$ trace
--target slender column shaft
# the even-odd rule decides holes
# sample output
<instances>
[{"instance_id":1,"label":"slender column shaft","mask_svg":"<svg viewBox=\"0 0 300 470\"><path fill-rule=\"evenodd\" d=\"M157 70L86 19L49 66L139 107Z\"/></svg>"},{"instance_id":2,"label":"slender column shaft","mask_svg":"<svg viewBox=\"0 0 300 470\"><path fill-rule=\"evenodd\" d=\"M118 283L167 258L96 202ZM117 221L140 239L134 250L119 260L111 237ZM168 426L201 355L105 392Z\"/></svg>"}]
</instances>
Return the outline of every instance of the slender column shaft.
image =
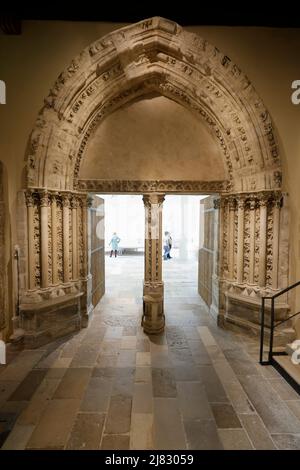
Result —
<instances>
[{"instance_id":1,"label":"slender column shaft","mask_svg":"<svg viewBox=\"0 0 300 470\"><path fill-rule=\"evenodd\" d=\"M259 287L265 287L266 281L266 255L267 233L267 200L264 196L260 200L260 234L259 257Z\"/></svg>"},{"instance_id":2,"label":"slender column shaft","mask_svg":"<svg viewBox=\"0 0 300 470\"><path fill-rule=\"evenodd\" d=\"M244 259L244 204L245 202L243 198L240 198L238 202L238 229L237 252L237 281L240 283L244 282L243 281Z\"/></svg>"},{"instance_id":3,"label":"slender column shaft","mask_svg":"<svg viewBox=\"0 0 300 470\"><path fill-rule=\"evenodd\" d=\"M235 205L235 201L233 198L229 200L229 233L228 254L228 261L229 279L232 280L234 279L234 217Z\"/></svg>"},{"instance_id":4,"label":"slender column shaft","mask_svg":"<svg viewBox=\"0 0 300 470\"><path fill-rule=\"evenodd\" d=\"M249 258L249 282L250 284L254 284L255 262L255 217L256 201L257 200L254 199L250 200L250 237Z\"/></svg>"},{"instance_id":5,"label":"slender column shaft","mask_svg":"<svg viewBox=\"0 0 300 470\"><path fill-rule=\"evenodd\" d=\"M35 288L35 260L34 237L34 196L32 192L27 192L26 195L27 215L28 237L28 287L30 290Z\"/></svg>"},{"instance_id":6,"label":"slender column shaft","mask_svg":"<svg viewBox=\"0 0 300 470\"><path fill-rule=\"evenodd\" d=\"M52 251L52 282L54 285L58 284L58 259L57 236L57 202L56 195L52 195L51 208L51 229Z\"/></svg>"},{"instance_id":7,"label":"slender column shaft","mask_svg":"<svg viewBox=\"0 0 300 470\"><path fill-rule=\"evenodd\" d=\"M45 192L41 193L40 202L40 213L41 221L40 225L41 229L41 287L44 288L48 287L48 215L49 199L49 195Z\"/></svg>"},{"instance_id":8,"label":"slender column shaft","mask_svg":"<svg viewBox=\"0 0 300 470\"><path fill-rule=\"evenodd\" d=\"M70 202L69 195L63 195L62 201L63 203L63 276L64 282L69 282L70 278L69 271L69 228L70 206Z\"/></svg>"},{"instance_id":9,"label":"slender column shaft","mask_svg":"<svg viewBox=\"0 0 300 470\"><path fill-rule=\"evenodd\" d=\"M272 287L275 289L279 288L278 287L278 273L279 251L279 240L280 218L280 212L281 200L279 199L275 200L273 212L273 259L272 282Z\"/></svg>"},{"instance_id":10,"label":"slender column shaft","mask_svg":"<svg viewBox=\"0 0 300 470\"><path fill-rule=\"evenodd\" d=\"M145 207L145 270L144 293L143 298L144 304L143 327L145 332L151 334L160 333L164 328L163 301L162 263L162 206L165 195L155 194L144 195L143 199Z\"/></svg>"},{"instance_id":11,"label":"slender column shaft","mask_svg":"<svg viewBox=\"0 0 300 470\"><path fill-rule=\"evenodd\" d=\"M73 197L72 202L72 274L73 280L77 280L78 278L78 237L77 216L77 209L78 205L76 197Z\"/></svg>"}]
</instances>

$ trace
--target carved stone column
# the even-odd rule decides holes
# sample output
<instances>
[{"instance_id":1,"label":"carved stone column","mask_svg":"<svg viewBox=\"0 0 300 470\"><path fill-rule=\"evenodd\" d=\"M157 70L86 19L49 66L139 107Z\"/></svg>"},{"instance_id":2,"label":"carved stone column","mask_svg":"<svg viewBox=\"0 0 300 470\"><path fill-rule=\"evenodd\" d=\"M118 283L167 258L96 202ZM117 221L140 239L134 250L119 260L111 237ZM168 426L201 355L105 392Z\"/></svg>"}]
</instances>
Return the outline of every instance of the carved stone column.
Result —
<instances>
[{"instance_id":1,"label":"carved stone column","mask_svg":"<svg viewBox=\"0 0 300 470\"><path fill-rule=\"evenodd\" d=\"M234 215L235 211L236 203L235 199L231 197L230 199L229 197L229 224L228 245L228 263L229 279L232 280L234 279Z\"/></svg>"},{"instance_id":2,"label":"carved stone column","mask_svg":"<svg viewBox=\"0 0 300 470\"><path fill-rule=\"evenodd\" d=\"M273 289L278 289L278 274L279 252L279 242L280 220L280 210L282 202L282 195L276 197L274 201L273 216L273 255L272 278L272 285Z\"/></svg>"},{"instance_id":3,"label":"carved stone column","mask_svg":"<svg viewBox=\"0 0 300 470\"><path fill-rule=\"evenodd\" d=\"M72 276L73 280L77 280L78 278L78 233L77 218L78 200L76 196L73 196L71 200L72 216Z\"/></svg>"},{"instance_id":4,"label":"carved stone column","mask_svg":"<svg viewBox=\"0 0 300 470\"><path fill-rule=\"evenodd\" d=\"M27 214L28 238L28 289L31 290L35 288L35 260L34 237L34 193L31 191L27 191L25 195L26 196Z\"/></svg>"},{"instance_id":5,"label":"carved stone column","mask_svg":"<svg viewBox=\"0 0 300 470\"><path fill-rule=\"evenodd\" d=\"M249 236L250 234L249 251L249 282L250 284L254 284L255 265L255 211L257 203L257 201L254 197L252 198L251 198L249 202L250 216L250 231Z\"/></svg>"},{"instance_id":6,"label":"carved stone column","mask_svg":"<svg viewBox=\"0 0 300 470\"><path fill-rule=\"evenodd\" d=\"M62 194L63 216L63 282L69 282L70 278L69 271L69 228L70 206L70 199L69 194Z\"/></svg>"},{"instance_id":7,"label":"carved stone column","mask_svg":"<svg viewBox=\"0 0 300 470\"><path fill-rule=\"evenodd\" d=\"M266 281L266 263L267 249L266 251L267 245L267 211L268 199L266 195L262 195L259 200L260 214L260 233L259 256L259 287L265 287Z\"/></svg>"},{"instance_id":8,"label":"carved stone column","mask_svg":"<svg viewBox=\"0 0 300 470\"><path fill-rule=\"evenodd\" d=\"M145 274L143 294L143 298L144 312L142 321L142 325L145 333L150 334L158 334L163 331L165 322L163 308L163 299L162 262L162 207L164 199L164 195L160 194L153 194L149 195L144 195L143 198L145 209Z\"/></svg>"},{"instance_id":9,"label":"carved stone column","mask_svg":"<svg viewBox=\"0 0 300 470\"><path fill-rule=\"evenodd\" d=\"M41 238L41 287L44 288L48 287L48 216L49 198L49 194L45 191L40 192L40 216Z\"/></svg>"},{"instance_id":10,"label":"carved stone column","mask_svg":"<svg viewBox=\"0 0 300 470\"><path fill-rule=\"evenodd\" d=\"M237 247L237 280L238 284L243 282L244 259L244 213L245 201L243 197L239 197L238 202L238 220Z\"/></svg>"},{"instance_id":11,"label":"carved stone column","mask_svg":"<svg viewBox=\"0 0 300 470\"><path fill-rule=\"evenodd\" d=\"M57 195L56 193L51 195L51 229L52 251L52 284L54 285L58 284L58 257L57 236L58 238L57 229Z\"/></svg>"}]
</instances>

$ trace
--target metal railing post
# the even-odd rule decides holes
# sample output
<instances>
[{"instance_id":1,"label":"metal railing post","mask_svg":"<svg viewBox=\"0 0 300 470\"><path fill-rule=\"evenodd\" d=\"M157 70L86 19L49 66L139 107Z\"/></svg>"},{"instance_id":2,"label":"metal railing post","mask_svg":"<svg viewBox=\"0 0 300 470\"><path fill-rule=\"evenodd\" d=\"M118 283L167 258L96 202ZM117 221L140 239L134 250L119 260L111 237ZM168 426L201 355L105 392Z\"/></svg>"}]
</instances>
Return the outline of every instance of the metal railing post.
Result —
<instances>
[{"instance_id":1,"label":"metal railing post","mask_svg":"<svg viewBox=\"0 0 300 470\"><path fill-rule=\"evenodd\" d=\"M273 354L273 343L274 333L275 307L275 299L276 298L272 297L271 302L271 320L270 333L270 337L269 356L269 362L273 361L272 360Z\"/></svg>"}]
</instances>

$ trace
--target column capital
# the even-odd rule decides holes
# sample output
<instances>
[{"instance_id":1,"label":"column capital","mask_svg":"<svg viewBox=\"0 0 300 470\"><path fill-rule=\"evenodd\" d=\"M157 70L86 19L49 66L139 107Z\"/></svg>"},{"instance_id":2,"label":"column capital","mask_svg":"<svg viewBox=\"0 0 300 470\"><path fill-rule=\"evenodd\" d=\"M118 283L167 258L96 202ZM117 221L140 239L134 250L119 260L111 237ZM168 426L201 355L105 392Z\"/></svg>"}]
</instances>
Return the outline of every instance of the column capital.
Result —
<instances>
[{"instance_id":1,"label":"column capital","mask_svg":"<svg viewBox=\"0 0 300 470\"><path fill-rule=\"evenodd\" d=\"M43 207L48 207L50 204L50 196L47 190L43 190L39 192L40 200L40 206Z\"/></svg>"},{"instance_id":2,"label":"column capital","mask_svg":"<svg viewBox=\"0 0 300 470\"><path fill-rule=\"evenodd\" d=\"M252 197L248 200L249 204L250 211L251 210L255 210L257 206L258 200L257 202L257 198L253 196L254 197Z\"/></svg>"},{"instance_id":3,"label":"column capital","mask_svg":"<svg viewBox=\"0 0 300 470\"><path fill-rule=\"evenodd\" d=\"M79 206L79 201L77 196L73 195L74 196L71 196L70 200L71 208L73 209L77 209Z\"/></svg>"},{"instance_id":4,"label":"column capital","mask_svg":"<svg viewBox=\"0 0 300 470\"><path fill-rule=\"evenodd\" d=\"M270 198L269 194L268 194L263 193L258 195L258 203L260 207L267 207L267 206L269 202L269 196Z\"/></svg>"},{"instance_id":5,"label":"column capital","mask_svg":"<svg viewBox=\"0 0 300 470\"><path fill-rule=\"evenodd\" d=\"M229 210L232 211L236 209L236 198L232 196L231 195L228 199L228 202Z\"/></svg>"},{"instance_id":6,"label":"column capital","mask_svg":"<svg viewBox=\"0 0 300 470\"><path fill-rule=\"evenodd\" d=\"M27 190L25 193L26 206L29 207L33 207L35 203L36 195L36 193L32 190Z\"/></svg>"},{"instance_id":7,"label":"column capital","mask_svg":"<svg viewBox=\"0 0 300 470\"><path fill-rule=\"evenodd\" d=\"M214 199L213 201L213 205L215 210L220 209L221 205L221 200L219 197L218 199Z\"/></svg>"},{"instance_id":8,"label":"column capital","mask_svg":"<svg viewBox=\"0 0 300 470\"><path fill-rule=\"evenodd\" d=\"M68 193L63 193L61 194L62 206L68 208L69 208L71 203L70 198L70 194Z\"/></svg>"},{"instance_id":9,"label":"column capital","mask_svg":"<svg viewBox=\"0 0 300 470\"><path fill-rule=\"evenodd\" d=\"M237 205L238 209L244 209L246 200L245 196L241 195L237 197Z\"/></svg>"},{"instance_id":10,"label":"column capital","mask_svg":"<svg viewBox=\"0 0 300 470\"><path fill-rule=\"evenodd\" d=\"M144 194L143 197L143 201L145 206L150 207L150 206L155 204L158 205L162 205L165 199L165 194L159 193L153 193L151 194Z\"/></svg>"}]
</instances>

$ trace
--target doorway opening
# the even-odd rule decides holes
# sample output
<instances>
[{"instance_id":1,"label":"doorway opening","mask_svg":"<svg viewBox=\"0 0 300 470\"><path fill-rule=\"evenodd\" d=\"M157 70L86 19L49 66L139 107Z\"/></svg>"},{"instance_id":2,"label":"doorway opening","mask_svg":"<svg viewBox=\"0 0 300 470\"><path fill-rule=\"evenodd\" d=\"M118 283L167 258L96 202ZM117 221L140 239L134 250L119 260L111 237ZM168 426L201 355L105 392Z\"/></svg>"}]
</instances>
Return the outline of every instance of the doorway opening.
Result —
<instances>
[{"instance_id":1,"label":"doorway opening","mask_svg":"<svg viewBox=\"0 0 300 470\"><path fill-rule=\"evenodd\" d=\"M98 268L95 267L95 276L98 277L98 283L102 276L103 278L104 287L101 292L101 296L97 300L97 304L109 302L111 304L126 305L132 303L141 304L143 292L142 287L142 282L144 274L144 235L145 231L144 220L144 207L141 195L106 195L98 194L97 199L102 201L100 215L100 222L101 226L97 228L98 239L96 243L101 246L102 254L97 258ZM94 246L94 252L98 249Z\"/></svg>"},{"instance_id":2,"label":"doorway opening","mask_svg":"<svg viewBox=\"0 0 300 470\"><path fill-rule=\"evenodd\" d=\"M207 307L211 310L212 304L213 279L215 268L217 245L215 238L218 238L213 201L215 197L204 195L167 195L164 202L163 225L163 244L166 248L168 241L171 246L170 252L164 248L163 260L163 274L165 298L166 304L206 303Z\"/></svg>"}]
</instances>

